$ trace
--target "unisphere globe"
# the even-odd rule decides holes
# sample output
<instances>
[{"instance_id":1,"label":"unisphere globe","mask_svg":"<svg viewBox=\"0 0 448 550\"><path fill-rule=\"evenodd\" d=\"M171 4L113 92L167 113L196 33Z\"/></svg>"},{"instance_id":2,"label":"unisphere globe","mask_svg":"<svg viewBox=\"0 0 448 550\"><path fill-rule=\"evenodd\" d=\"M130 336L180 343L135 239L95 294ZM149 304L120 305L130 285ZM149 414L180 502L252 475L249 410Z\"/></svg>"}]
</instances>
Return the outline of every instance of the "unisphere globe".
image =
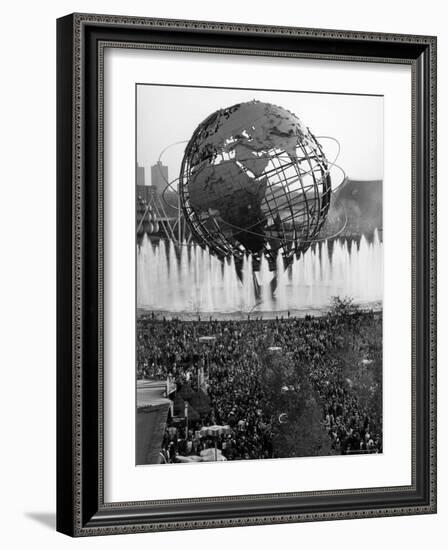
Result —
<instances>
[{"instance_id":1,"label":"unisphere globe","mask_svg":"<svg viewBox=\"0 0 448 550\"><path fill-rule=\"evenodd\" d=\"M233 255L237 263L249 252L257 263L264 254L272 270L278 265L277 256L282 255L285 268L297 256L304 252L317 238L328 213L331 194L331 181L328 162L318 140L296 115L280 106L255 100L218 110L210 115L197 127L185 149L179 180L181 207L195 241L222 259Z\"/></svg>"}]
</instances>

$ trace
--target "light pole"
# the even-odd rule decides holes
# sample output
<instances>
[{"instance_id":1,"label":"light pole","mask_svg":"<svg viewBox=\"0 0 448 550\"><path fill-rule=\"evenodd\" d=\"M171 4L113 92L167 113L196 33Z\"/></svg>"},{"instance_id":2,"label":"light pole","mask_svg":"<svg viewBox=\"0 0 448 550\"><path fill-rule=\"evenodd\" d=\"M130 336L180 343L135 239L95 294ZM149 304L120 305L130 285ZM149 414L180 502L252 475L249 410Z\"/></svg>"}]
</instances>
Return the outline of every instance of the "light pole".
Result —
<instances>
[{"instance_id":1,"label":"light pole","mask_svg":"<svg viewBox=\"0 0 448 550\"><path fill-rule=\"evenodd\" d=\"M206 352L206 360L207 374L209 374L209 351L208 344L213 344L216 340L216 336L203 336L198 338L199 343L207 345ZM204 376L202 372L202 381L199 380L199 369L198 371L198 386L201 387L201 381L203 384L204 380Z\"/></svg>"}]
</instances>

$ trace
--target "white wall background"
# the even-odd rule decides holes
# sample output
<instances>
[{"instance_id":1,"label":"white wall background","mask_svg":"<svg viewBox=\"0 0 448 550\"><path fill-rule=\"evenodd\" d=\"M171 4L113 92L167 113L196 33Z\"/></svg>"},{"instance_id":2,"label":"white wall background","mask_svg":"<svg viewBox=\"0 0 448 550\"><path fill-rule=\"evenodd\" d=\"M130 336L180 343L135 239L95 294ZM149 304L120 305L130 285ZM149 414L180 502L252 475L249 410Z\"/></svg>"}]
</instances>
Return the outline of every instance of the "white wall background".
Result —
<instances>
[{"instance_id":1,"label":"white wall background","mask_svg":"<svg viewBox=\"0 0 448 550\"><path fill-rule=\"evenodd\" d=\"M292 0L276 3L271 0L229 0L225 2L168 0L153 3L135 0L86 0L37 3L29 1L7 3L2 10L1 54L2 74L0 110L1 144L0 180L2 187L0 206L1 269L0 300L1 339L0 344L1 383L0 388L0 469L1 543L4 548L78 548L118 548L125 544L128 548L184 548L271 548L276 546L326 548L387 548L397 544L408 549L443 547L448 517L448 439L444 432L448 405L443 396L448 387L445 309L447 305L446 281L448 276L446 250L443 245L447 232L448 217L440 210L448 201L448 194L442 169L447 149L448 41L443 0L403 1L378 0L366 3L353 0L306 2ZM55 18L75 11L285 25L438 35L439 39L439 250L439 515L213 530L72 540L54 532L55 494L55 164Z\"/></svg>"}]
</instances>

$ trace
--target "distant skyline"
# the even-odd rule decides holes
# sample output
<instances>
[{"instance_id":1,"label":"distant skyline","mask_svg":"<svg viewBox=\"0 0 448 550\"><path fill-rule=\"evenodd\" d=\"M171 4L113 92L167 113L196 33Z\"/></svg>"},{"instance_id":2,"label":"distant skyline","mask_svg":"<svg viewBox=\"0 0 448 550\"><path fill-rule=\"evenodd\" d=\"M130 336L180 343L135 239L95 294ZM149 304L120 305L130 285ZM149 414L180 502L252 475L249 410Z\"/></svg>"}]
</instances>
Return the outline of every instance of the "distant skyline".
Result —
<instances>
[{"instance_id":1,"label":"distant skyline","mask_svg":"<svg viewBox=\"0 0 448 550\"><path fill-rule=\"evenodd\" d=\"M169 181L178 177L186 143L197 127L205 118L218 109L254 99L282 106L297 115L316 137L329 136L339 140L341 150L337 163L349 178L363 180L383 180L383 97L340 94L327 94L304 92L269 91L153 85L137 85L137 163L145 168L145 184L151 184L151 167L161 158L164 165L168 166ZM322 139L321 144L329 161L335 158L338 145L327 139ZM343 175L335 166L332 171L334 182L341 182Z\"/></svg>"}]
</instances>

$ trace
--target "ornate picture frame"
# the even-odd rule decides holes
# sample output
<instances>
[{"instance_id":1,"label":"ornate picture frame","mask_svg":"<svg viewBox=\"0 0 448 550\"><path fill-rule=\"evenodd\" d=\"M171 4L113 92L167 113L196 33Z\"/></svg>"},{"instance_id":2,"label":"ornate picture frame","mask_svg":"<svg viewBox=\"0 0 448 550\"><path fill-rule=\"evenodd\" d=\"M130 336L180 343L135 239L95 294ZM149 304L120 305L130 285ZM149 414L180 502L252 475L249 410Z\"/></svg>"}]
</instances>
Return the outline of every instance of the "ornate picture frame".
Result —
<instances>
[{"instance_id":1,"label":"ornate picture frame","mask_svg":"<svg viewBox=\"0 0 448 550\"><path fill-rule=\"evenodd\" d=\"M84 14L73 14L57 20L57 291L58 295L57 318L57 530L71 536L83 536L280 523L436 513L436 37L314 29ZM210 52L220 55L263 56L281 58L406 65L411 67L412 127L412 282L412 353L411 362L412 385L411 485L252 494L155 500L149 493L144 501L106 502L104 496L104 372L104 215L104 51L111 47L129 50L149 49L174 52Z\"/></svg>"}]
</instances>

